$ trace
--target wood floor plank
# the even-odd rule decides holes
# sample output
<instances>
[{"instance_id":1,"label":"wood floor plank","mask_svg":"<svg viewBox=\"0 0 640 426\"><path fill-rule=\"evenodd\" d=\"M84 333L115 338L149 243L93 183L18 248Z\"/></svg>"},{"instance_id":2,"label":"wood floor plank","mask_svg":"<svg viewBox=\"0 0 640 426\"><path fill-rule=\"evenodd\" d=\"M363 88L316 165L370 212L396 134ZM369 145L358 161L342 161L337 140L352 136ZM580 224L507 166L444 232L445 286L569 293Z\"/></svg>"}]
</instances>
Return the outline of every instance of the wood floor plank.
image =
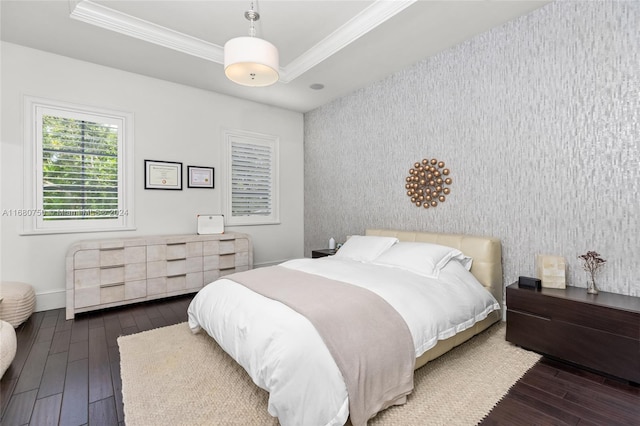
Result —
<instances>
[{"instance_id":1,"label":"wood floor plank","mask_svg":"<svg viewBox=\"0 0 640 426\"><path fill-rule=\"evenodd\" d=\"M14 393L10 400L5 414L2 419L2 424L11 425L24 425L29 423L35 403L37 395L37 389L36 389L20 393Z\"/></svg>"},{"instance_id":2,"label":"wood floor plank","mask_svg":"<svg viewBox=\"0 0 640 426\"><path fill-rule=\"evenodd\" d=\"M41 327L36 337L36 343L43 342L51 342L53 339L54 334L55 330L55 324L50 326L45 327Z\"/></svg>"},{"instance_id":3,"label":"wood floor plank","mask_svg":"<svg viewBox=\"0 0 640 426\"><path fill-rule=\"evenodd\" d=\"M113 389L105 330L103 326L95 328L89 328L89 402L91 403L113 396Z\"/></svg>"},{"instance_id":4,"label":"wood floor plank","mask_svg":"<svg viewBox=\"0 0 640 426\"><path fill-rule=\"evenodd\" d=\"M117 346L117 339L122 333L122 328L119 319L115 316L109 316L104 318L105 334L107 341L107 347Z\"/></svg>"},{"instance_id":5,"label":"wood floor plank","mask_svg":"<svg viewBox=\"0 0 640 426\"><path fill-rule=\"evenodd\" d=\"M122 329L126 329L131 327L135 327L136 325L134 318L130 311L126 311L118 315L118 316Z\"/></svg>"},{"instance_id":6,"label":"wood floor plank","mask_svg":"<svg viewBox=\"0 0 640 426\"><path fill-rule=\"evenodd\" d=\"M541 389L535 388L527 385L523 385L508 392L520 401L526 400L530 401L530 405L537 406L545 405L550 407L554 407L553 412L561 411L570 415L576 416L581 419L583 418L605 425L609 424L610 419L605 415L593 410L590 404L586 405L582 405L576 404L563 398L558 398L548 393Z\"/></svg>"},{"instance_id":7,"label":"wood floor plank","mask_svg":"<svg viewBox=\"0 0 640 426\"><path fill-rule=\"evenodd\" d=\"M37 390L41 381L49 351L50 342L46 341L45 342L35 343L32 348L26 361L15 389L13 393L19 393L32 390Z\"/></svg>"},{"instance_id":8,"label":"wood floor plank","mask_svg":"<svg viewBox=\"0 0 640 426\"><path fill-rule=\"evenodd\" d=\"M87 359L89 351L89 343L88 339L81 341L70 343L69 348L68 358L68 362L76 361L82 359Z\"/></svg>"},{"instance_id":9,"label":"wood floor plank","mask_svg":"<svg viewBox=\"0 0 640 426\"><path fill-rule=\"evenodd\" d=\"M142 314L138 313L138 315L133 314L135 315L133 317L139 332L144 331L150 330L154 328L153 324L149 318L142 311Z\"/></svg>"},{"instance_id":10,"label":"wood floor plank","mask_svg":"<svg viewBox=\"0 0 640 426\"><path fill-rule=\"evenodd\" d=\"M73 324L73 320L66 320L66 312L64 308L53 310L57 312L58 316L56 324L56 332L61 332L67 330L71 330L71 328Z\"/></svg>"},{"instance_id":11,"label":"wood floor plank","mask_svg":"<svg viewBox=\"0 0 640 426\"><path fill-rule=\"evenodd\" d=\"M91 403L89 406L89 425L113 426L117 426L119 422L118 420L113 396Z\"/></svg>"},{"instance_id":12,"label":"wood floor plank","mask_svg":"<svg viewBox=\"0 0 640 426\"><path fill-rule=\"evenodd\" d=\"M17 351L10 368L3 377L8 376L10 378L17 378L21 373L29 355L37 334L44 315L43 313L38 312L34 314L16 329Z\"/></svg>"},{"instance_id":13,"label":"wood floor plank","mask_svg":"<svg viewBox=\"0 0 640 426\"><path fill-rule=\"evenodd\" d=\"M112 361L111 364L112 380L114 387L114 399L118 421L121 422L124 420L124 414L122 392L122 384L120 370L119 354L118 356L118 361Z\"/></svg>"},{"instance_id":14,"label":"wood floor plank","mask_svg":"<svg viewBox=\"0 0 640 426\"><path fill-rule=\"evenodd\" d=\"M561 421L536 410L530 406L521 404L520 402L507 397L497 406L492 411L480 424L485 426L490 425L564 425L568 424Z\"/></svg>"},{"instance_id":15,"label":"wood floor plank","mask_svg":"<svg viewBox=\"0 0 640 426\"><path fill-rule=\"evenodd\" d=\"M510 398L537 411L553 418L563 423L572 425L576 425L580 423L581 417L573 413L567 411L555 403L555 399L549 398L545 400L536 397L536 393L530 391L531 387L529 385L522 383L517 383L511 390L509 393Z\"/></svg>"},{"instance_id":16,"label":"wood floor plank","mask_svg":"<svg viewBox=\"0 0 640 426\"><path fill-rule=\"evenodd\" d=\"M68 363L61 409L60 420L60 425L85 425L88 421L88 358L78 360Z\"/></svg>"},{"instance_id":17,"label":"wood floor plank","mask_svg":"<svg viewBox=\"0 0 640 426\"><path fill-rule=\"evenodd\" d=\"M0 382L0 420L2 416L6 411L12 395L18 380L19 375L12 379L6 374L9 370L7 371Z\"/></svg>"},{"instance_id":18,"label":"wood floor plank","mask_svg":"<svg viewBox=\"0 0 640 426\"><path fill-rule=\"evenodd\" d=\"M68 352L70 343L71 335L71 329L58 331L54 333L50 349L50 354L52 354L64 352Z\"/></svg>"},{"instance_id":19,"label":"wood floor plank","mask_svg":"<svg viewBox=\"0 0 640 426\"><path fill-rule=\"evenodd\" d=\"M33 412L31 417L30 426L54 426L59 425L60 411L62 400L62 393L58 393L45 398L41 398L36 400Z\"/></svg>"},{"instance_id":20,"label":"wood floor plank","mask_svg":"<svg viewBox=\"0 0 640 426\"><path fill-rule=\"evenodd\" d=\"M90 329L95 328L104 327L103 315L93 315L88 317L89 322L88 327Z\"/></svg>"},{"instance_id":21,"label":"wood floor plank","mask_svg":"<svg viewBox=\"0 0 640 426\"><path fill-rule=\"evenodd\" d=\"M58 314L56 311L52 310L47 310L49 311L44 311L44 316L42 322L40 326L40 329L47 328L51 328L51 327L55 328L58 318Z\"/></svg>"},{"instance_id":22,"label":"wood floor plank","mask_svg":"<svg viewBox=\"0 0 640 426\"><path fill-rule=\"evenodd\" d=\"M77 317L73 322L72 327L71 343L75 343L81 341L88 341L88 320L86 315L82 317Z\"/></svg>"},{"instance_id":23,"label":"wood floor plank","mask_svg":"<svg viewBox=\"0 0 640 426\"><path fill-rule=\"evenodd\" d=\"M64 383L66 374L67 358L68 352L61 352L48 356L38 393L38 399L57 394L62 394L64 387Z\"/></svg>"}]
</instances>

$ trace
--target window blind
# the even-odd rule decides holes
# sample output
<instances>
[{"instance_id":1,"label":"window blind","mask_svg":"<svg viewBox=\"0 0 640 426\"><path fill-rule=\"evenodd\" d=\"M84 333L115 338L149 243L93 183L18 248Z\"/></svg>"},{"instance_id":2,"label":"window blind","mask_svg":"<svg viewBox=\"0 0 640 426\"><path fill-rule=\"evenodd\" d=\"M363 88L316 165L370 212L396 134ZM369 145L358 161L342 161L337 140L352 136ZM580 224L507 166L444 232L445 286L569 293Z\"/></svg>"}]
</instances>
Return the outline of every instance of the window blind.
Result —
<instances>
[{"instance_id":1,"label":"window blind","mask_svg":"<svg viewBox=\"0 0 640 426\"><path fill-rule=\"evenodd\" d=\"M231 145L231 196L232 200L231 207L233 216L271 216L273 212L273 150L271 146L233 141Z\"/></svg>"},{"instance_id":2,"label":"window blind","mask_svg":"<svg viewBox=\"0 0 640 426\"><path fill-rule=\"evenodd\" d=\"M115 219L119 216L118 147L119 130L117 125L49 115L42 115L42 210L43 219L48 221L70 220Z\"/></svg>"}]
</instances>

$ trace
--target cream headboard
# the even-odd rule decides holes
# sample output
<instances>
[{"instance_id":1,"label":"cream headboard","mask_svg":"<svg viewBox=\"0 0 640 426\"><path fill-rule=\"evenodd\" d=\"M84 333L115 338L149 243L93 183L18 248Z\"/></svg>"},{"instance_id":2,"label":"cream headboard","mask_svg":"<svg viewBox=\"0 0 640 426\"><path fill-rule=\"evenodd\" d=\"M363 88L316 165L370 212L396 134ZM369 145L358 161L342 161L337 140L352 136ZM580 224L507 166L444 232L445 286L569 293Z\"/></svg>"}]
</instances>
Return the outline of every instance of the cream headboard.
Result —
<instances>
[{"instance_id":1,"label":"cream headboard","mask_svg":"<svg viewBox=\"0 0 640 426\"><path fill-rule=\"evenodd\" d=\"M366 229L366 235L395 237L402 241L429 242L456 248L473 259L471 272L483 286L489 290L502 306L503 302L503 277L501 243L499 239L488 237L473 236L460 234L444 234L421 232L412 232L396 230L374 229Z\"/></svg>"}]
</instances>

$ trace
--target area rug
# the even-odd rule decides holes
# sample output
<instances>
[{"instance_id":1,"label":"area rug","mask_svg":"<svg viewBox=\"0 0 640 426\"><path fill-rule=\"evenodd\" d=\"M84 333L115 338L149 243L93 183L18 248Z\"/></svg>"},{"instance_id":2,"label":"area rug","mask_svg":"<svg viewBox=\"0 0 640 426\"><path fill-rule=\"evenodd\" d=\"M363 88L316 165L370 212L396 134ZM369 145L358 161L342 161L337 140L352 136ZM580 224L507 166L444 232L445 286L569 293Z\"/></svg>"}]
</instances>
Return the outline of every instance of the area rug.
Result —
<instances>
[{"instance_id":1,"label":"area rug","mask_svg":"<svg viewBox=\"0 0 640 426\"><path fill-rule=\"evenodd\" d=\"M178 425L278 425L277 419L272 418L267 411L268 393L255 385L245 371L236 363L205 333L193 335L185 322L132 335L119 337L118 341L121 357L121 373L125 420L127 426ZM519 378L536 363L540 356L505 342L505 324L498 324L416 371L414 390L405 405L388 408L369 421L369 425L473 425L481 421Z\"/></svg>"}]
</instances>

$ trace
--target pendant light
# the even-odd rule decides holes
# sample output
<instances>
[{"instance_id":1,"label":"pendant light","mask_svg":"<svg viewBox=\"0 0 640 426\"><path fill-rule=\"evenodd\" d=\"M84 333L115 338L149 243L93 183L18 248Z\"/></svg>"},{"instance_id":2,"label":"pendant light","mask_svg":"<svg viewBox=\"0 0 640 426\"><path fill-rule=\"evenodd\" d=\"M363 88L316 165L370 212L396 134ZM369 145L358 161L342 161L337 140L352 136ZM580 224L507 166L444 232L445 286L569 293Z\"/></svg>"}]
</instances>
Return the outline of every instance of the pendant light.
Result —
<instances>
[{"instance_id":1,"label":"pendant light","mask_svg":"<svg viewBox=\"0 0 640 426\"><path fill-rule=\"evenodd\" d=\"M277 82L279 78L279 56L277 48L269 42L256 37L255 23L260 17L259 13L254 10L252 1L251 9L245 12L244 16L250 23L249 36L233 38L224 44L224 63L225 75L232 81L240 85L258 87L271 85Z\"/></svg>"}]
</instances>

